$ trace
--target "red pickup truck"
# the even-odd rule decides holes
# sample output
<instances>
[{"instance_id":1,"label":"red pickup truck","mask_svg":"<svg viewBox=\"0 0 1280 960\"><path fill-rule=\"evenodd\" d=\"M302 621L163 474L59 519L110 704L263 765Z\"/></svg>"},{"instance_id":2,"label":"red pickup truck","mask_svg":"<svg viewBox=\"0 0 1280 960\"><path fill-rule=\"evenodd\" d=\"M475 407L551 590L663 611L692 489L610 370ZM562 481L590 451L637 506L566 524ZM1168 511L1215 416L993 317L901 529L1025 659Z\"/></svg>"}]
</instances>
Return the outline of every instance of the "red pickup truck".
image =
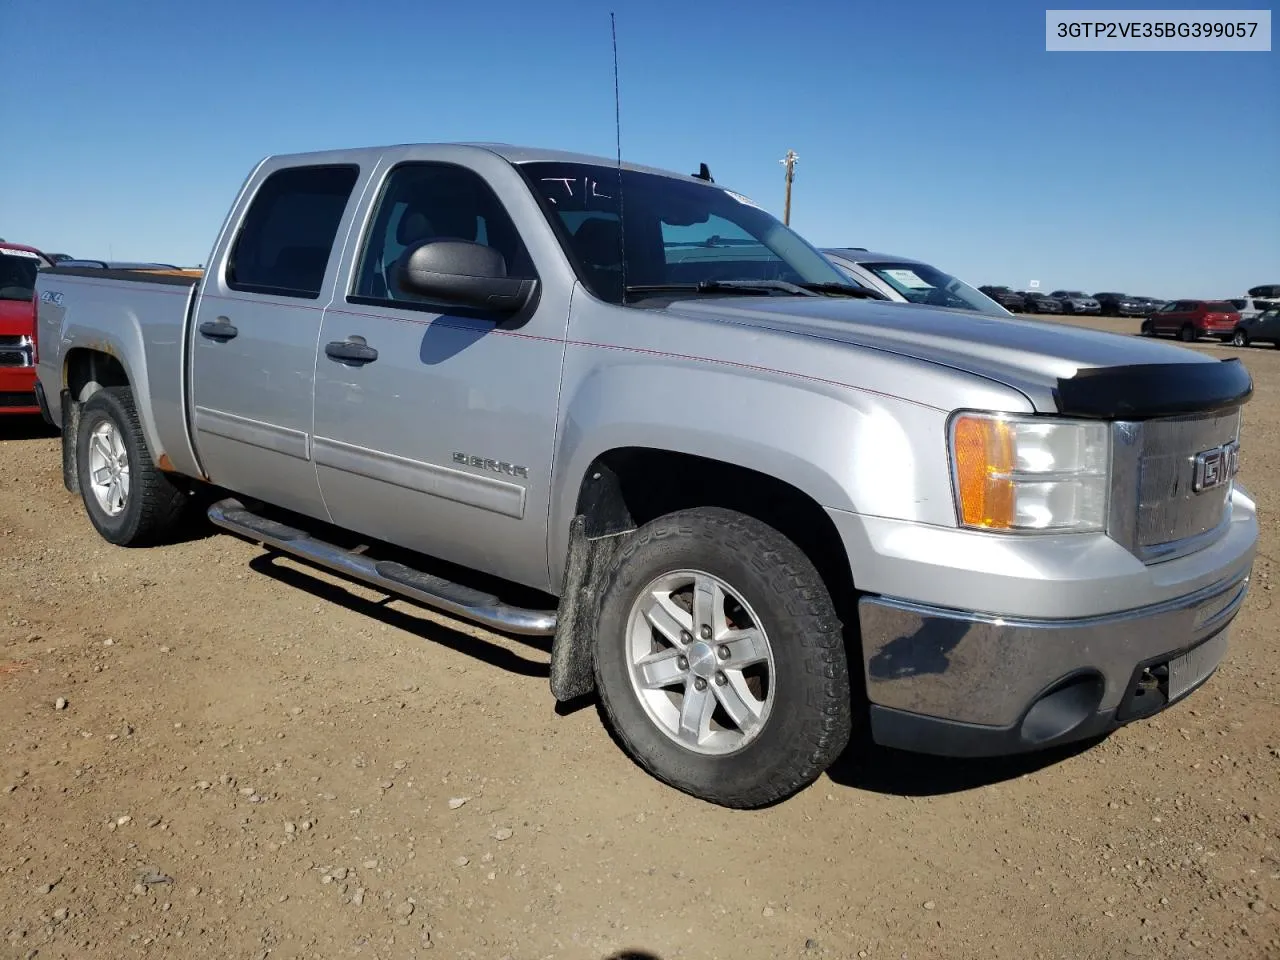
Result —
<instances>
[{"instance_id":1,"label":"red pickup truck","mask_svg":"<svg viewBox=\"0 0 1280 960\"><path fill-rule=\"evenodd\" d=\"M35 305L34 292L36 276L39 269L52 266L52 261L38 249L20 244L0 242L0 415L37 414L41 412L35 391L36 379L36 346L34 340Z\"/></svg>"}]
</instances>

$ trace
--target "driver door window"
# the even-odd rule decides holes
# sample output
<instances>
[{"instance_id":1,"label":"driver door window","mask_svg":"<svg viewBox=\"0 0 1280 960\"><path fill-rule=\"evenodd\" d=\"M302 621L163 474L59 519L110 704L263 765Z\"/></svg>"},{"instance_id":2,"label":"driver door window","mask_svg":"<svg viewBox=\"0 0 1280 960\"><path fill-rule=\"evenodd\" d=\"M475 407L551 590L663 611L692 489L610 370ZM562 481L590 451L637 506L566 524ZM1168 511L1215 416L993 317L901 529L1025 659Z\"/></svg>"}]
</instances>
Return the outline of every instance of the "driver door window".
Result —
<instances>
[{"instance_id":1,"label":"driver door window","mask_svg":"<svg viewBox=\"0 0 1280 960\"><path fill-rule=\"evenodd\" d=\"M387 179L377 211L367 233L352 295L348 298L351 302L424 308L434 302L400 288L396 278L396 264L405 251L421 242L435 240L463 240L491 247L503 255L508 276L534 277L533 265L511 219L487 183L473 171L443 163L411 163L395 168Z\"/></svg>"}]
</instances>

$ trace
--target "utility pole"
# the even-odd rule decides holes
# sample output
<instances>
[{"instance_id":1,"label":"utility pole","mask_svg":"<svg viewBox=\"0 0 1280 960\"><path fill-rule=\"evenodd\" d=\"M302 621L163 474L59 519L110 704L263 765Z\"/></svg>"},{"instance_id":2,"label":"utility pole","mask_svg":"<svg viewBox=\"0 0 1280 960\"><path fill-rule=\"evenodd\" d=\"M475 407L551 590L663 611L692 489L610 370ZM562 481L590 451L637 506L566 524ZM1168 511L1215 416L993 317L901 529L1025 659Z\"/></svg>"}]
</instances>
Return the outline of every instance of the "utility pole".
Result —
<instances>
[{"instance_id":1,"label":"utility pole","mask_svg":"<svg viewBox=\"0 0 1280 960\"><path fill-rule=\"evenodd\" d=\"M784 225L789 226L792 187L795 165L799 158L793 150L788 150L786 155L780 162L786 167L786 188L784 214Z\"/></svg>"}]
</instances>

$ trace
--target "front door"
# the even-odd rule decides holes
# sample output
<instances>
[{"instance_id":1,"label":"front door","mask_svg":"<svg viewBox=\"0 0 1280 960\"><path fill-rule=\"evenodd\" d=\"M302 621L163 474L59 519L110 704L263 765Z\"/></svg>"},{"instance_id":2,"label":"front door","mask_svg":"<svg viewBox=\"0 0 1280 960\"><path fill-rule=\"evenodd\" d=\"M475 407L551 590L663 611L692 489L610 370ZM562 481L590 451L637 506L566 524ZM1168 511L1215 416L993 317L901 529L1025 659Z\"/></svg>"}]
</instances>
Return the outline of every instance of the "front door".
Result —
<instances>
[{"instance_id":1,"label":"front door","mask_svg":"<svg viewBox=\"0 0 1280 960\"><path fill-rule=\"evenodd\" d=\"M549 583L546 540L553 449L568 307L567 292L547 285L525 316L507 318L425 300L399 289L392 266L405 247L427 239L460 239L485 244L502 252L510 276L536 277L538 272L513 218L488 181L473 169L445 163L413 161L391 166L369 216L350 278L325 314L317 359L314 454L325 501L335 524L424 553L545 590Z\"/></svg>"},{"instance_id":2,"label":"front door","mask_svg":"<svg viewBox=\"0 0 1280 960\"><path fill-rule=\"evenodd\" d=\"M327 520L311 455L312 409L317 340L322 322L325 291L339 259L332 250L360 172L356 165L287 167L267 175L251 200L222 269L211 269L205 279L191 335L193 417L197 450L210 481L229 490Z\"/></svg>"}]
</instances>

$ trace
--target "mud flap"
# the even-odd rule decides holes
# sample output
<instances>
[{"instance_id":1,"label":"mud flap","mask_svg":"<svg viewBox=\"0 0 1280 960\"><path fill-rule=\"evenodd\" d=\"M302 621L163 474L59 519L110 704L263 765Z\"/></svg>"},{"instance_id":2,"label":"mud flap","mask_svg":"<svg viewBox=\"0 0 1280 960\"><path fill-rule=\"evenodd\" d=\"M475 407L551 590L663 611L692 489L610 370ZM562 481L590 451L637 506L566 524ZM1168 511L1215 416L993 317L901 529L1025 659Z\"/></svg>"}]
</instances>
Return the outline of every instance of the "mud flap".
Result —
<instances>
[{"instance_id":1,"label":"mud flap","mask_svg":"<svg viewBox=\"0 0 1280 960\"><path fill-rule=\"evenodd\" d=\"M77 458L77 449L81 404L74 399L69 390L63 389L61 393L61 439L63 484L69 493L80 494Z\"/></svg>"},{"instance_id":2,"label":"mud flap","mask_svg":"<svg viewBox=\"0 0 1280 960\"><path fill-rule=\"evenodd\" d=\"M565 579L557 614L557 628L551 649L550 686L556 700L563 703L593 693L595 689L594 654L603 576L630 531L590 538L586 534L586 517L578 514L571 522Z\"/></svg>"}]
</instances>

